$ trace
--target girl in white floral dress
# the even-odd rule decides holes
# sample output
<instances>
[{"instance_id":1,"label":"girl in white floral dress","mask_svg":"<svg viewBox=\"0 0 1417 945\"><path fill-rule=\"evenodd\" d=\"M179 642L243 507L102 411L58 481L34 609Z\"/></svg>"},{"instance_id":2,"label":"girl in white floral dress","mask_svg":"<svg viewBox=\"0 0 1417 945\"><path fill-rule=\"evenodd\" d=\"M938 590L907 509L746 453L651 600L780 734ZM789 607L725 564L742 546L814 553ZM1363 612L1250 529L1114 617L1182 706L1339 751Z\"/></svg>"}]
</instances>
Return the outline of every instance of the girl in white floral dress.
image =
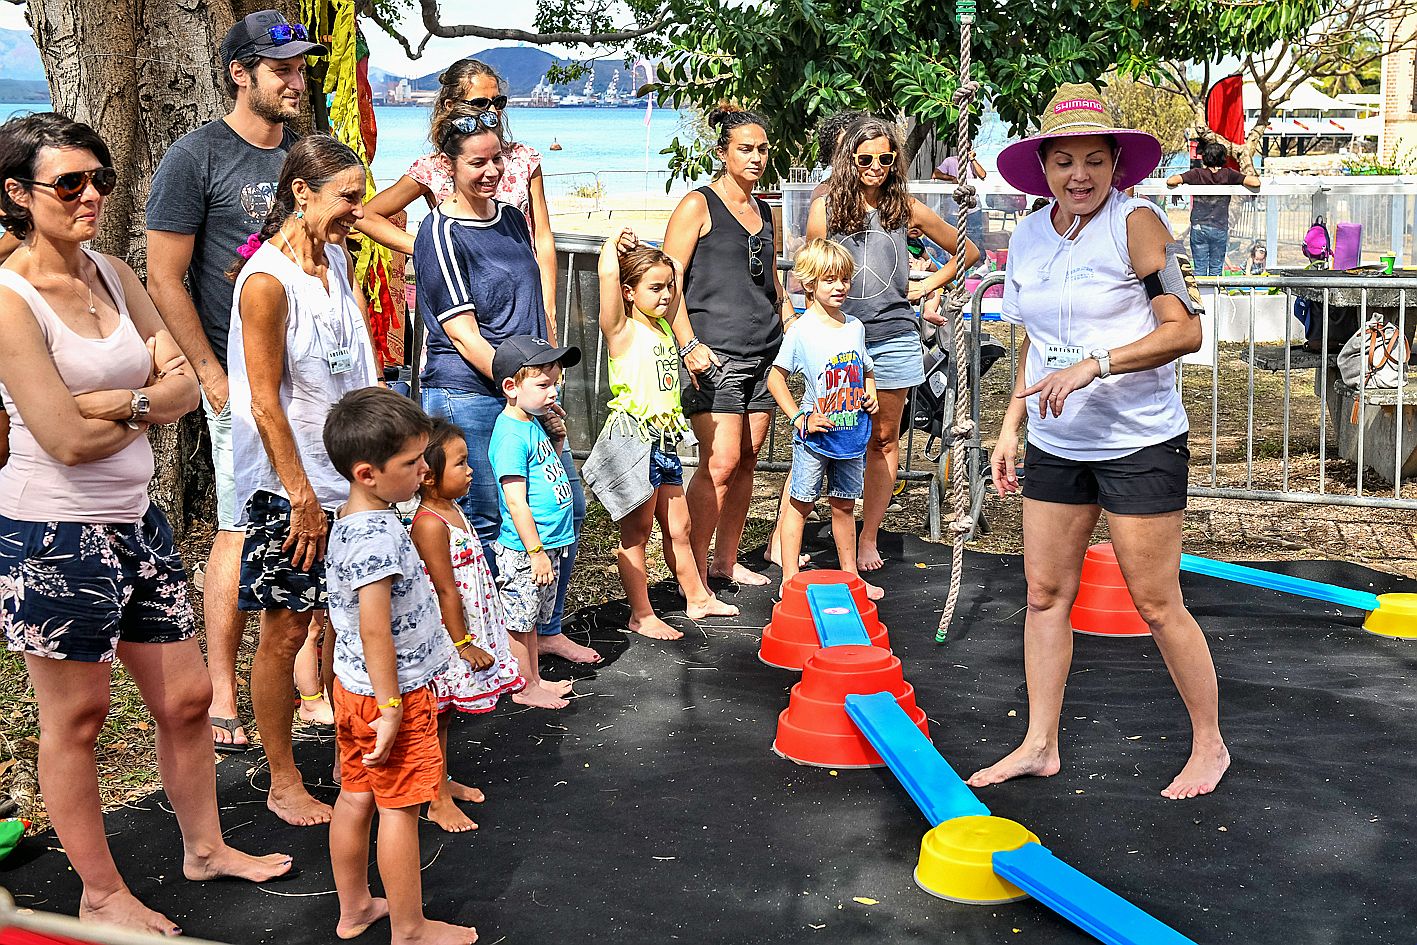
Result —
<instances>
[{"instance_id":1,"label":"girl in white floral dress","mask_svg":"<svg viewBox=\"0 0 1417 945\"><path fill-rule=\"evenodd\" d=\"M436 418L425 456L429 468L421 492L421 503L412 523L412 537L437 596L444 623L460 657L431 682L439 710L439 736L446 766L448 733L453 709L470 714L491 712L502 694L518 694L526 687L505 623L501 600L476 533L469 526L455 501L468 490L471 477L463 432L451 423ZM428 817L450 833L476 829L476 824L457 808L455 801L482 802L483 791L447 780L438 799L429 806Z\"/></svg>"}]
</instances>

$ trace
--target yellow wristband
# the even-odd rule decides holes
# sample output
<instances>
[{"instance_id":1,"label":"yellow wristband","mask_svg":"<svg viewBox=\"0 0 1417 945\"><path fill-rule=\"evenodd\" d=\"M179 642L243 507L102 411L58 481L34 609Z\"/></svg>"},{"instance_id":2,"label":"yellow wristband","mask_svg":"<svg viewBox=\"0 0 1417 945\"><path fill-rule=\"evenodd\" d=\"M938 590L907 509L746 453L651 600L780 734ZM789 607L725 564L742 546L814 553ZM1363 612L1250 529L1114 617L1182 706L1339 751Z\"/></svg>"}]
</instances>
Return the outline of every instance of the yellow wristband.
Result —
<instances>
[{"instance_id":1,"label":"yellow wristband","mask_svg":"<svg viewBox=\"0 0 1417 945\"><path fill-rule=\"evenodd\" d=\"M396 696L392 698L385 703L378 703L376 708L383 709L392 709L399 708L402 702L401 698Z\"/></svg>"},{"instance_id":2,"label":"yellow wristband","mask_svg":"<svg viewBox=\"0 0 1417 945\"><path fill-rule=\"evenodd\" d=\"M468 635L461 639L453 642L455 649L461 649L471 644L472 642L470 635Z\"/></svg>"},{"instance_id":3,"label":"yellow wristband","mask_svg":"<svg viewBox=\"0 0 1417 945\"><path fill-rule=\"evenodd\" d=\"M543 544L538 544L532 548L528 549L526 553L530 556L543 551Z\"/></svg>"}]
</instances>

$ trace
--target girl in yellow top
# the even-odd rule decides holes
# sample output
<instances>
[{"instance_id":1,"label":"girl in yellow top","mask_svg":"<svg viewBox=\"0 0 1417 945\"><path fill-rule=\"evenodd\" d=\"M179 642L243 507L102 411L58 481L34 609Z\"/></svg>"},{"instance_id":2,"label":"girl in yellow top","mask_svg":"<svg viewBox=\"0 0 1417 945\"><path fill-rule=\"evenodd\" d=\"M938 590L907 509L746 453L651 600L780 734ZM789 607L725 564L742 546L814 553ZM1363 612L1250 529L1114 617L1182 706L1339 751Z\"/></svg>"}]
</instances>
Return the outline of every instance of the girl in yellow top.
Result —
<instances>
[{"instance_id":1,"label":"girl in yellow top","mask_svg":"<svg viewBox=\"0 0 1417 945\"><path fill-rule=\"evenodd\" d=\"M631 612L628 629L654 639L679 639L683 634L656 616L648 598L645 551L656 519L662 528L665 561L675 573L687 603L687 617L737 616L737 608L719 601L704 585L689 544L689 514L684 495L682 465L675 449L687 427L680 405L679 371L680 352L666 317L676 299L680 277L674 260L658 249L641 243L629 228L604 244L600 258L600 325L609 354L610 416L583 470L584 478L621 528L616 560Z\"/></svg>"}]
</instances>

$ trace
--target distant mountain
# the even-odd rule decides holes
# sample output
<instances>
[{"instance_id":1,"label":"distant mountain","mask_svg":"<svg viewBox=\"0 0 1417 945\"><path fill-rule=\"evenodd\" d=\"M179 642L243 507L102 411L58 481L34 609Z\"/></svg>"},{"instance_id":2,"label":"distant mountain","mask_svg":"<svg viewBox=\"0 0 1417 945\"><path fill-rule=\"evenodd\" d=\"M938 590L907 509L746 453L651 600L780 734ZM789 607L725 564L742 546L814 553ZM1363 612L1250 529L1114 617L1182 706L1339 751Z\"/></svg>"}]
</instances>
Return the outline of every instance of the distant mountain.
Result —
<instances>
[{"instance_id":1,"label":"distant mountain","mask_svg":"<svg viewBox=\"0 0 1417 945\"><path fill-rule=\"evenodd\" d=\"M44 82L45 75L39 52L34 43L31 33L27 30L14 30L0 29L0 79L37 81Z\"/></svg>"},{"instance_id":2,"label":"distant mountain","mask_svg":"<svg viewBox=\"0 0 1417 945\"><path fill-rule=\"evenodd\" d=\"M524 96L529 94L553 65L570 66L572 60L558 58L542 49L533 47L493 47L471 55L495 68L507 82L509 95ZM621 74L620 91L633 94L628 69L623 59L596 60L590 64L594 72L594 88L602 92L617 69ZM429 91L437 89L439 75L444 67L425 75L409 79L411 89ZM576 81L555 86L559 94L579 93L584 85L585 76ZM379 70L391 84L397 84L400 78ZM380 90L373 79L375 70L371 68L371 85Z\"/></svg>"}]
</instances>

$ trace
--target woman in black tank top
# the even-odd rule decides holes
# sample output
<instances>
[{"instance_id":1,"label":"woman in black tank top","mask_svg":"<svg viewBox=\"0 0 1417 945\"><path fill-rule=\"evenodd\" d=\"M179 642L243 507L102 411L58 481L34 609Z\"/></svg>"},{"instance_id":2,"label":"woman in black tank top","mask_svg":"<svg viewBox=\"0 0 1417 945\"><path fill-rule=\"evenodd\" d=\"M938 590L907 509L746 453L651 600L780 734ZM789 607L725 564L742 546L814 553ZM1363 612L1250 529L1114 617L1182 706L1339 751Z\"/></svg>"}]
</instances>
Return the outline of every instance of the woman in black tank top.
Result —
<instances>
[{"instance_id":1,"label":"woman in black tank top","mask_svg":"<svg viewBox=\"0 0 1417 945\"><path fill-rule=\"evenodd\" d=\"M683 405L699 443L699 466L686 492L691 518L691 543L700 571L747 584L768 584L768 579L737 564L738 549L751 496L757 455L765 441L775 403L766 389L766 378L792 309L777 272L772 218L766 205L752 194L766 167L769 144L763 120L745 111L715 111L709 122L720 131L716 149L724 170L714 182L685 196L670 219L663 249L681 263L685 285L673 326L690 383L684 384ZM710 542L715 547L712 570L708 563Z\"/></svg>"}]
</instances>

